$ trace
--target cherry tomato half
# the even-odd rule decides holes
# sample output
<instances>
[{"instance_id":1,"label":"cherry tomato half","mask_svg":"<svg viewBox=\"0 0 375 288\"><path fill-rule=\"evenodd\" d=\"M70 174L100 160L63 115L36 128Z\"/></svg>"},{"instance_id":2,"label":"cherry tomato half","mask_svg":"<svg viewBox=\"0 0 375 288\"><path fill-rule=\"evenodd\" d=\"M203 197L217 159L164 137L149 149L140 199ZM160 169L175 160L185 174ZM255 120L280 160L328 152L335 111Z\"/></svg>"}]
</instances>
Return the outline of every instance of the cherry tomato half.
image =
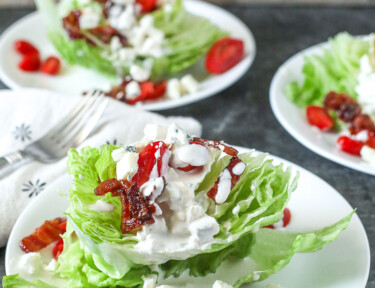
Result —
<instances>
[{"instance_id":1,"label":"cherry tomato half","mask_svg":"<svg viewBox=\"0 0 375 288\"><path fill-rule=\"evenodd\" d=\"M229 70L236 65L243 59L244 55L244 44L242 40L235 39L227 37L220 40L215 43L211 48L206 57L205 66L208 71L214 74L221 74Z\"/></svg>"},{"instance_id":2,"label":"cherry tomato half","mask_svg":"<svg viewBox=\"0 0 375 288\"><path fill-rule=\"evenodd\" d=\"M19 53L23 55L32 54L39 54L39 52L37 48L32 44L29 42L25 40L18 40L14 42L14 49Z\"/></svg>"},{"instance_id":3,"label":"cherry tomato half","mask_svg":"<svg viewBox=\"0 0 375 288\"><path fill-rule=\"evenodd\" d=\"M42 63L41 70L44 73L50 75L57 75L60 69L61 64L59 59L57 57L51 56L50 56Z\"/></svg>"},{"instance_id":4,"label":"cherry tomato half","mask_svg":"<svg viewBox=\"0 0 375 288\"><path fill-rule=\"evenodd\" d=\"M19 62L18 66L20 70L27 72L34 72L39 70L41 63L39 53L31 53L23 56L22 60Z\"/></svg>"},{"instance_id":5,"label":"cherry tomato half","mask_svg":"<svg viewBox=\"0 0 375 288\"><path fill-rule=\"evenodd\" d=\"M141 12L144 13L150 12L151 11L155 8L157 1L158 0L136 0L136 4L139 4L142 8Z\"/></svg>"},{"instance_id":6,"label":"cherry tomato half","mask_svg":"<svg viewBox=\"0 0 375 288\"><path fill-rule=\"evenodd\" d=\"M64 244L63 239L60 239L56 244L54 248L53 249L53 258L54 256L55 260L57 260L59 256L62 252L64 247Z\"/></svg>"},{"instance_id":7,"label":"cherry tomato half","mask_svg":"<svg viewBox=\"0 0 375 288\"><path fill-rule=\"evenodd\" d=\"M317 106L310 106L306 108L306 116L308 121L310 125L315 126L321 130L324 131L328 131L333 128L334 122L334 121L332 117L325 108Z\"/></svg>"},{"instance_id":8,"label":"cherry tomato half","mask_svg":"<svg viewBox=\"0 0 375 288\"><path fill-rule=\"evenodd\" d=\"M365 144L365 143L360 141L354 140L346 136L342 136L338 138L337 143L342 151L356 156L360 156L360 152L363 147Z\"/></svg>"}]
</instances>

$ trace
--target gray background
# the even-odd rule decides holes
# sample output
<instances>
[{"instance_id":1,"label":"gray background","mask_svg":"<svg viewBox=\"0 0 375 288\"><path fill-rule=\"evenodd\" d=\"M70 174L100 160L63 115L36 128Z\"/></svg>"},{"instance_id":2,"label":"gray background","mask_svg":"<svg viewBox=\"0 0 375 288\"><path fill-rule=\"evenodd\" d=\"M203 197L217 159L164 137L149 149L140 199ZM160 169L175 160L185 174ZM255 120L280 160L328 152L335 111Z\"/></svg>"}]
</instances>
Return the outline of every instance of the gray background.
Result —
<instances>
[{"instance_id":1,"label":"gray background","mask_svg":"<svg viewBox=\"0 0 375 288\"><path fill-rule=\"evenodd\" d=\"M275 71L286 59L302 49L323 41L341 31L348 31L354 34L366 34L375 31L375 8L367 7L349 7L345 6L329 7L298 7L264 6L254 5L250 7L236 4L224 5L224 7L239 17L251 28L257 41L258 53L252 68L241 80L230 88L214 97L184 107L162 112L165 115L175 115L192 116L200 120L204 128L204 137L210 139L222 139L232 144L255 148L259 150L266 151L291 161L318 175L342 193L352 206L358 208L357 212L365 227L371 244L372 260L374 260L375 218L375 177L367 175L354 171L331 162L311 152L297 142L279 125L271 111L268 98L269 85ZM32 11L32 9L19 9L0 9L0 33L13 22ZM4 261L5 251L3 247L0 251L0 279L4 274ZM367 287L375 288L375 269L372 267ZM6 87L0 81L0 89Z\"/></svg>"}]
</instances>

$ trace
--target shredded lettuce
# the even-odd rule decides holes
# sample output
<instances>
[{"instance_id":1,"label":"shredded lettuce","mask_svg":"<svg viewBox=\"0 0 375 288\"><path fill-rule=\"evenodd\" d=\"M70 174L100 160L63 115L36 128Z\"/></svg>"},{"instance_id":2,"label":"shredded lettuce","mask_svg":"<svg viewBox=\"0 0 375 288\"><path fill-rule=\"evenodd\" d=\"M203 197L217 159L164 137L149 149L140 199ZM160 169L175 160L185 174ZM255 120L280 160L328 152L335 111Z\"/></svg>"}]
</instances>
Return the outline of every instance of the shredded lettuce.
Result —
<instances>
[{"instance_id":1,"label":"shredded lettuce","mask_svg":"<svg viewBox=\"0 0 375 288\"><path fill-rule=\"evenodd\" d=\"M340 34L329 40L329 47L325 49L322 56L314 55L305 58L305 62L303 69L304 80L302 84L296 81L289 84L285 90L285 94L292 102L301 107L305 107L311 105L317 105L321 106L325 97L329 91L344 92L356 99L357 95L355 88L358 83L357 77L359 73L360 63L361 57L369 53L369 43L362 38L354 37L345 32Z\"/></svg>"},{"instance_id":2,"label":"shredded lettuce","mask_svg":"<svg viewBox=\"0 0 375 288\"><path fill-rule=\"evenodd\" d=\"M3 288L58 288L58 287L47 284L45 282L38 280L32 281L28 281L20 277L19 274L14 274L16 275L12 275L6 276L4 277L2 282Z\"/></svg>"}]
</instances>

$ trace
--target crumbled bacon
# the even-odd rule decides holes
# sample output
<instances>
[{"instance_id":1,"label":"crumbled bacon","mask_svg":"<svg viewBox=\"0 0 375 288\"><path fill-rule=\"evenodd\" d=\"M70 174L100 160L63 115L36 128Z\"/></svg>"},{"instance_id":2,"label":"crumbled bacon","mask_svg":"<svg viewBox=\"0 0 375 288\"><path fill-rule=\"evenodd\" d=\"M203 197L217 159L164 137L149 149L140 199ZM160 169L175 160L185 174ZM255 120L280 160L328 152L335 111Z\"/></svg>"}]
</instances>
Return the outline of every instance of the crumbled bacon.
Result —
<instances>
[{"instance_id":1,"label":"crumbled bacon","mask_svg":"<svg viewBox=\"0 0 375 288\"><path fill-rule=\"evenodd\" d=\"M95 195L104 195L111 192L113 197L117 196L121 197L122 209L121 229L124 234L128 233L144 225L149 224L153 224L155 220L152 215L155 211L155 207L147 202L143 197L141 193L137 182L130 183L130 182L122 180L120 181L116 179L109 179L99 184L95 191ZM165 186L165 180L164 183Z\"/></svg>"},{"instance_id":2,"label":"crumbled bacon","mask_svg":"<svg viewBox=\"0 0 375 288\"><path fill-rule=\"evenodd\" d=\"M373 132L375 132L375 127L374 123L370 117L369 115L365 114L359 114L361 115L357 115L350 124L350 125L349 129L352 134L356 134L361 131L363 130L367 130Z\"/></svg>"},{"instance_id":3,"label":"crumbled bacon","mask_svg":"<svg viewBox=\"0 0 375 288\"><path fill-rule=\"evenodd\" d=\"M83 33L80 27L79 19L83 13L79 10L74 10L62 19L63 24L63 28L67 31L70 39L75 40L85 40L89 44L93 46L97 45L88 37ZM103 25L94 28L88 29L88 32L97 38L104 43L108 44L111 41L112 37L116 36L119 38L122 45L125 46L127 45L127 40L125 36L124 36L111 26Z\"/></svg>"},{"instance_id":4,"label":"crumbled bacon","mask_svg":"<svg viewBox=\"0 0 375 288\"><path fill-rule=\"evenodd\" d=\"M147 203L142 196L139 188L136 182L125 192L121 194L122 210L122 219L121 224L122 232L125 234L147 224L153 224L155 221L152 215L155 211L155 208Z\"/></svg>"},{"instance_id":5,"label":"crumbled bacon","mask_svg":"<svg viewBox=\"0 0 375 288\"><path fill-rule=\"evenodd\" d=\"M196 137L189 143L192 144L198 144L211 147L216 148L221 150L227 154L233 157L237 157L238 153L238 151L234 148L227 145L219 141L215 141L203 139L201 138Z\"/></svg>"},{"instance_id":6,"label":"crumbled bacon","mask_svg":"<svg viewBox=\"0 0 375 288\"><path fill-rule=\"evenodd\" d=\"M111 192L113 197L119 196L123 193L124 193L126 188L130 186L129 185L127 181L122 180L120 181L115 178L112 178L100 183L94 191L96 195L100 196L104 196L107 193Z\"/></svg>"},{"instance_id":7,"label":"crumbled bacon","mask_svg":"<svg viewBox=\"0 0 375 288\"><path fill-rule=\"evenodd\" d=\"M229 165L223 170L227 169L230 173L231 177L231 190L236 185L239 180L241 175L237 175L233 173L233 169L237 164L242 163L244 162L237 157L233 157L230 162ZM208 191L207 196L216 202L215 199L216 195L218 191L218 187L220 183L220 177L219 177L212 188Z\"/></svg>"},{"instance_id":8,"label":"crumbled bacon","mask_svg":"<svg viewBox=\"0 0 375 288\"><path fill-rule=\"evenodd\" d=\"M336 111L340 119L345 122L350 124L349 130L353 135L363 130L367 130L375 132L375 125L371 118L366 114L361 113L361 108L359 104L353 99L346 94L332 91L327 94L324 100L324 107Z\"/></svg>"},{"instance_id":9,"label":"crumbled bacon","mask_svg":"<svg viewBox=\"0 0 375 288\"><path fill-rule=\"evenodd\" d=\"M43 225L36 229L34 233L22 239L20 243L20 248L26 253L32 252L36 252L46 247L50 244L61 239L60 235L65 233L66 229L66 224L67 218L57 218L51 221L45 221Z\"/></svg>"}]
</instances>

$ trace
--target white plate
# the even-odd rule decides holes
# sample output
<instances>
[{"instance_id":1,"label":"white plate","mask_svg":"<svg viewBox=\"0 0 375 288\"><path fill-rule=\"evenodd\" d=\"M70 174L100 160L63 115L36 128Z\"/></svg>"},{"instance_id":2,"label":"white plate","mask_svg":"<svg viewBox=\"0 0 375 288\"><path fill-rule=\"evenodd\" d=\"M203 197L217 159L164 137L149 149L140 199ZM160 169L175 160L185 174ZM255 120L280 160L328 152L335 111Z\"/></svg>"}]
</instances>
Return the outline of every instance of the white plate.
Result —
<instances>
[{"instance_id":1,"label":"white plate","mask_svg":"<svg viewBox=\"0 0 375 288\"><path fill-rule=\"evenodd\" d=\"M358 216L354 215L347 229L336 240L319 251L314 253L295 255L289 265L281 271L264 281L249 285L253 288L263 288L270 283L279 284L283 287L326 288L364 288L367 282L370 266L370 253L368 239L363 226ZM292 166L294 170L300 170L300 177L299 186L292 196L288 206L293 214L288 230L293 231L306 231L319 229L334 223L354 210L348 203L337 191L315 175L296 165L272 156L277 161L281 161ZM59 195L58 189L62 192L68 191L70 184L69 177L65 176L48 189L42 193L26 208L17 221L9 239L6 254L6 270L8 275L19 272L13 262L23 253L19 247L19 241L24 237L29 234L46 220L61 216L68 206L67 198Z\"/></svg>"},{"instance_id":2,"label":"white plate","mask_svg":"<svg viewBox=\"0 0 375 288\"><path fill-rule=\"evenodd\" d=\"M276 72L271 83L270 92L270 97L271 107L276 117L282 126L298 141L309 149L322 156L335 162L345 166L368 174L375 175L375 167L366 162L359 157L351 155L338 150L336 143L339 134L333 133L324 133L312 126L308 124L305 114L305 110L298 107L287 98L284 92L285 87L293 81L298 81L302 82L304 78L302 72L302 68L305 62L304 59L307 56L322 54L322 49L328 47L328 43L323 43L309 48L302 51L293 56L284 63Z\"/></svg>"},{"instance_id":3,"label":"white plate","mask_svg":"<svg viewBox=\"0 0 375 288\"><path fill-rule=\"evenodd\" d=\"M37 45L41 50L42 56L54 55L58 55L54 47L48 40L44 23L40 14L36 12L22 18L7 29L2 35L0 39L0 77L3 82L12 89L25 88L42 88L72 95L80 95L85 91L95 88L108 90L110 86L110 80L90 70L77 66L69 67L65 66L60 76L53 77L40 73L24 73L18 69L18 64L20 57L13 49L14 42L19 39L26 39ZM218 93L233 84L245 74L253 62L256 52L256 47L254 38L251 32L245 24L239 19L230 13L223 9L208 3L191 0L187 0L185 4L187 11L208 19L226 31L232 36L243 40L245 44L246 54L245 58L237 65L229 71L221 75L209 75L204 69L202 65L198 65L190 70L198 79L201 79L198 92L188 95L176 100L166 100L144 104L140 107L147 110L162 110L185 105L208 97Z\"/></svg>"}]
</instances>

